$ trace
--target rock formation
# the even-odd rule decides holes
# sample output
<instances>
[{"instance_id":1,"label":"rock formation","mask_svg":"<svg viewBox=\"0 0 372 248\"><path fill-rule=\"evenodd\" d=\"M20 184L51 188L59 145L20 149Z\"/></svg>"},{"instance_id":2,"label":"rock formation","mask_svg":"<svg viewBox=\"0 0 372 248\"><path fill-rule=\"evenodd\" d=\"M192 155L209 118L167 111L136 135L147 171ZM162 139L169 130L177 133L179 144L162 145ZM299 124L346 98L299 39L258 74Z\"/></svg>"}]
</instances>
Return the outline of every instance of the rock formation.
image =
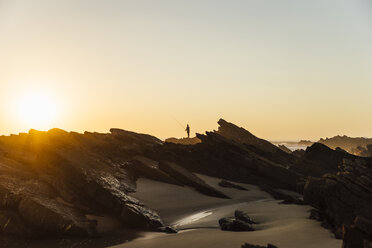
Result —
<instances>
[{"instance_id":1,"label":"rock formation","mask_svg":"<svg viewBox=\"0 0 372 248\"><path fill-rule=\"evenodd\" d=\"M291 150L284 145L279 144L278 147L278 148L287 153L291 154L293 152Z\"/></svg>"},{"instance_id":2,"label":"rock formation","mask_svg":"<svg viewBox=\"0 0 372 248\"><path fill-rule=\"evenodd\" d=\"M352 247L367 247L372 241L371 233L372 193L372 158L364 158L352 155L341 149L334 150L320 143L315 143L304 151L287 153L269 142L255 136L246 130L221 119L218 131L197 134L198 142L192 145L173 142L164 142L150 135L140 134L119 129L111 129L108 134L86 132L82 134L55 129L45 132L33 130L26 134L6 136L0 137L0 233L8 235L49 235L93 237L99 234L97 230L97 216L112 217L119 221L123 227L173 232L177 230L164 226L160 216L142 203L128 194L136 190L136 180L141 177L182 186L188 186L208 196L227 198L223 193L204 182L194 173L199 173L224 179L222 186L239 188L230 181L257 185L284 203L304 204L300 197L285 194L278 189L296 190L304 195L304 201L317 209L313 211L312 218L323 221L324 225L343 235L345 248ZM225 228L252 230L252 222L244 213L236 212L235 218L220 220Z\"/></svg>"},{"instance_id":3,"label":"rock formation","mask_svg":"<svg viewBox=\"0 0 372 248\"><path fill-rule=\"evenodd\" d=\"M338 172L334 174L326 174L321 177L309 177L304 188L304 201L317 208L323 215L328 226L335 231L341 232L342 228L346 236L350 237L351 233L361 232L365 236L359 235L364 238L357 241L361 244L365 241L372 242L372 225L370 225L372 217L372 159L355 158L353 159L343 159ZM343 247L364 247L362 246L346 246Z\"/></svg>"},{"instance_id":4,"label":"rock formation","mask_svg":"<svg viewBox=\"0 0 372 248\"><path fill-rule=\"evenodd\" d=\"M253 221L247 214L242 211L238 210L237 209L234 213L234 218L220 218L219 223L221 230L228 231L254 231L253 224L257 224L257 222Z\"/></svg>"},{"instance_id":5,"label":"rock formation","mask_svg":"<svg viewBox=\"0 0 372 248\"><path fill-rule=\"evenodd\" d=\"M53 129L47 132L32 130L27 134L0 137L0 229L3 233L32 235L39 234L49 234L75 236L97 236L97 220L86 216L112 216L121 221L123 226L156 230L164 225L159 215L128 194L136 190L136 178L145 177L179 185L188 185L195 188L203 193L219 197L228 197L210 186L190 172L178 165L165 160L155 161L143 156L151 153L159 147L163 146L163 142L153 136L116 129L112 129L110 134L89 133L79 134L73 132L69 133L58 129Z\"/></svg>"},{"instance_id":6,"label":"rock formation","mask_svg":"<svg viewBox=\"0 0 372 248\"><path fill-rule=\"evenodd\" d=\"M339 147L345 150L350 153L352 153L356 155L364 156L368 154L362 154L364 150L366 150L368 145L372 144L372 138L356 137L349 137L344 135L342 136L338 135L331 138L324 138L326 139L321 138L318 142L323 144L333 149L337 147Z\"/></svg>"},{"instance_id":7,"label":"rock formation","mask_svg":"<svg viewBox=\"0 0 372 248\"><path fill-rule=\"evenodd\" d=\"M179 138L181 139L173 138L169 138L164 141L167 143L181 144L186 145L194 145L201 142L201 140L199 138L195 137L191 138Z\"/></svg>"}]
</instances>

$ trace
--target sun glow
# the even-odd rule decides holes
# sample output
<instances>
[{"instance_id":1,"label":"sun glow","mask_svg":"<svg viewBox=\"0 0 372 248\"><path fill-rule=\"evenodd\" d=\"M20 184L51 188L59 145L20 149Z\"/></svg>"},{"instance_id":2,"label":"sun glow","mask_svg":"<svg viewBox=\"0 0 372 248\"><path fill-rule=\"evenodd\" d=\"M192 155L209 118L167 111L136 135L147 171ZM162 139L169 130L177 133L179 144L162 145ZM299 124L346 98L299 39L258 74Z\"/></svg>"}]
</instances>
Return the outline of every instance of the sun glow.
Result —
<instances>
[{"instance_id":1,"label":"sun glow","mask_svg":"<svg viewBox=\"0 0 372 248\"><path fill-rule=\"evenodd\" d=\"M33 93L31 94L27 94L21 98L18 104L18 112L19 120L25 125L29 128L40 129L44 129L51 128L50 126L54 120L56 116L57 108L55 101L51 97L46 94L40 93Z\"/></svg>"}]
</instances>

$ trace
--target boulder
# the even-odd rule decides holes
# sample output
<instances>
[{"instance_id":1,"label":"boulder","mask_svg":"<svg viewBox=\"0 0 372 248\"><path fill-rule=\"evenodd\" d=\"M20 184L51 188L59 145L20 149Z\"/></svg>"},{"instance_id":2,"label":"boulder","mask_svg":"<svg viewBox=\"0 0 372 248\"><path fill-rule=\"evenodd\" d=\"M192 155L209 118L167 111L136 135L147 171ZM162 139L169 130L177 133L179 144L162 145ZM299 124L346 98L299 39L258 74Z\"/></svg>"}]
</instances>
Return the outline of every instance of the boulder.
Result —
<instances>
[{"instance_id":1,"label":"boulder","mask_svg":"<svg viewBox=\"0 0 372 248\"><path fill-rule=\"evenodd\" d=\"M250 224L258 224L258 223L252 220L245 212L238 210L237 209L234 213L235 219L240 220L244 222L246 222Z\"/></svg>"},{"instance_id":2,"label":"boulder","mask_svg":"<svg viewBox=\"0 0 372 248\"><path fill-rule=\"evenodd\" d=\"M228 231L234 231L238 232L243 231L254 231L252 225L247 222L231 218L223 218L219 220L219 223L221 230Z\"/></svg>"},{"instance_id":3,"label":"boulder","mask_svg":"<svg viewBox=\"0 0 372 248\"><path fill-rule=\"evenodd\" d=\"M254 231L254 229L251 224L258 224L250 218L247 214L242 211L238 210L237 209L234 213L235 218L220 218L219 223L221 230L230 231Z\"/></svg>"}]
</instances>

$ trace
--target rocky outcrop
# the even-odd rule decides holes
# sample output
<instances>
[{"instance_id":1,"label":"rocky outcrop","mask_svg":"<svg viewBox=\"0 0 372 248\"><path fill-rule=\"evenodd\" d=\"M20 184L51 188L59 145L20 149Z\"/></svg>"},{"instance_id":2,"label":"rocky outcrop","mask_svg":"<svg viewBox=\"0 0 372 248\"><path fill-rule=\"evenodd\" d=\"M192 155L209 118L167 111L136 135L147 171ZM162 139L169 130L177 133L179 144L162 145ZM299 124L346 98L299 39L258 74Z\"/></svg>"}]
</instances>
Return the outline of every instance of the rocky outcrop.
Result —
<instances>
[{"instance_id":1,"label":"rocky outcrop","mask_svg":"<svg viewBox=\"0 0 372 248\"><path fill-rule=\"evenodd\" d=\"M267 141L259 138L243 128L237 126L222 119L218 120L219 127L216 133L224 137L239 143L243 144L252 145L264 151L273 153L277 152L279 148Z\"/></svg>"},{"instance_id":2,"label":"rocky outcrop","mask_svg":"<svg viewBox=\"0 0 372 248\"><path fill-rule=\"evenodd\" d=\"M173 227L169 226L164 226L166 227L160 227L159 230L166 233L174 233L172 234L178 233L178 230Z\"/></svg>"},{"instance_id":3,"label":"rocky outcrop","mask_svg":"<svg viewBox=\"0 0 372 248\"><path fill-rule=\"evenodd\" d=\"M27 134L0 137L0 232L4 234L40 235L89 236L100 235L97 231L97 221L94 216L110 216L120 221L121 226L170 232L177 231L164 227L159 215L129 194L136 190L136 180L141 177L182 186L188 186L208 196L228 198L223 193L204 182L196 173L222 178L221 186L242 189L231 181L257 185L278 199L284 199L283 203L303 204L301 197L290 195L278 189L297 190L304 193L304 200L318 210L319 215L312 217L323 221L331 229L343 234L345 247L355 247L371 243L370 221L371 223L372 163L371 159L358 157L339 149L333 150L322 144L316 143L301 152L288 154L267 141L258 138L249 132L221 119L218 131L197 135L199 142L192 145L185 145L162 141L152 136L112 128L108 134L86 132L82 134L55 129L45 132L32 130ZM243 213L235 212L235 218L221 219L220 224L224 230L252 230L253 221Z\"/></svg>"},{"instance_id":4,"label":"rocky outcrop","mask_svg":"<svg viewBox=\"0 0 372 248\"><path fill-rule=\"evenodd\" d=\"M160 217L137 200L127 194L135 190L135 178L124 167L131 156L160 144L159 140L153 137L124 131L112 130L113 134L84 133L86 134L69 133L56 129L45 132L32 130L27 134L17 136L1 137L0 154L0 207L2 219L10 219L1 225L3 232L9 230L26 234L30 230L39 233L74 236L97 236L96 226L98 221L90 219L86 215L113 215L122 221L123 226L155 229L163 225ZM13 219L8 218L9 210L12 210Z\"/></svg>"},{"instance_id":5,"label":"rocky outcrop","mask_svg":"<svg viewBox=\"0 0 372 248\"><path fill-rule=\"evenodd\" d=\"M342 136L338 135L331 138L324 138L326 139L321 138L318 142L323 144L333 149L337 147L339 147L346 151L355 155L358 155L363 156L361 153L366 150L366 147L371 144L372 144L372 138L358 137L349 137L344 135Z\"/></svg>"},{"instance_id":6,"label":"rocky outcrop","mask_svg":"<svg viewBox=\"0 0 372 248\"><path fill-rule=\"evenodd\" d=\"M59 129L53 129L47 132L32 130L27 134L0 137L0 230L5 233L40 234L51 234L67 236L97 236L97 220L87 216L111 216L121 221L123 226L145 229L157 230L164 225L159 215L128 194L136 190L136 181L140 176L168 183L193 187L200 192L211 196L228 198L225 194L215 189L189 171L175 162L169 161L166 156L156 160L154 153L163 147L164 143L153 136L116 129L111 129L109 134L94 133L86 132L82 134L73 132L69 133Z\"/></svg>"},{"instance_id":7,"label":"rocky outcrop","mask_svg":"<svg viewBox=\"0 0 372 248\"><path fill-rule=\"evenodd\" d=\"M366 144L366 147L359 146L355 148L353 148L351 149L351 153L364 157L372 157L372 144L368 144L367 146Z\"/></svg>"},{"instance_id":8,"label":"rocky outcrop","mask_svg":"<svg viewBox=\"0 0 372 248\"><path fill-rule=\"evenodd\" d=\"M352 159L344 159L339 167L339 171L335 174L326 174L321 177L309 177L304 188L304 200L319 210L325 218L328 226L335 231L344 228L344 247L365 247L361 245L372 241L371 215L372 211L372 159L354 158ZM357 246L347 244L358 242Z\"/></svg>"},{"instance_id":9,"label":"rocky outcrop","mask_svg":"<svg viewBox=\"0 0 372 248\"><path fill-rule=\"evenodd\" d=\"M340 164L342 164L343 159L354 159L357 157L339 150L334 150L322 144L318 143L314 143L313 145L307 148L296 164L291 167L291 171L292 170L304 176L305 177L310 176L314 176L318 177L328 173L334 174L338 172Z\"/></svg>"},{"instance_id":10,"label":"rocky outcrop","mask_svg":"<svg viewBox=\"0 0 372 248\"><path fill-rule=\"evenodd\" d=\"M372 247L372 239L371 241L372 233L372 222L369 220L362 217L357 217L352 225L343 227L343 248L353 248L355 247L368 248Z\"/></svg>"},{"instance_id":11,"label":"rocky outcrop","mask_svg":"<svg viewBox=\"0 0 372 248\"><path fill-rule=\"evenodd\" d=\"M234 218L230 217L231 218L220 218L219 223L221 230L228 231L254 231L253 224L258 224L258 223L252 220L247 214L242 211L238 210L237 209L234 213Z\"/></svg>"},{"instance_id":12,"label":"rocky outcrop","mask_svg":"<svg viewBox=\"0 0 372 248\"><path fill-rule=\"evenodd\" d=\"M290 154L292 153L292 151L284 145L279 144L278 147L278 148L287 153Z\"/></svg>"},{"instance_id":13,"label":"rocky outcrop","mask_svg":"<svg viewBox=\"0 0 372 248\"><path fill-rule=\"evenodd\" d=\"M162 146L152 154L154 159L160 161L166 159L179 165L189 171L222 178L233 181L258 185L265 184L275 187L290 189L296 189L296 181L301 175L288 169L297 161L297 158L276 148L279 153L278 157L273 153L264 157L265 152L256 147L251 145L242 144L213 132L206 132L206 135L197 134L198 138L202 140L201 143L191 146L167 143ZM272 161L271 156L277 157ZM279 159L283 162L279 164Z\"/></svg>"},{"instance_id":14,"label":"rocky outcrop","mask_svg":"<svg viewBox=\"0 0 372 248\"><path fill-rule=\"evenodd\" d=\"M186 145L194 145L200 143L201 141L198 137L194 137L192 138L179 138L181 139L173 138L169 138L165 140L166 143L170 143Z\"/></svg>"},{"instance_id":15,"label":"rocky outcrop","mask_svg":"<svg viewBox=\"0 0 372 248\"><path fill-rule=\"evenodd\" d=\"M219 220L219 223L221 230L226 231L233 231L237 232L246 231L254 231L254 229L251 224L248 223L241 220L230 218L223 218Z\"/></svg>"},{"instance_id":16,"label":"rocky outcrop","mask_svg":"<svg viewBox=\"0 0 372 248\"><path fill-rule=\"evenodd\" d=\"M237 209L234 213L234 215L236 220L240 220L247 223L252 224L258 224L258 223L252 220L245 212L238 210Z\"/></svg>"}]
</instances>

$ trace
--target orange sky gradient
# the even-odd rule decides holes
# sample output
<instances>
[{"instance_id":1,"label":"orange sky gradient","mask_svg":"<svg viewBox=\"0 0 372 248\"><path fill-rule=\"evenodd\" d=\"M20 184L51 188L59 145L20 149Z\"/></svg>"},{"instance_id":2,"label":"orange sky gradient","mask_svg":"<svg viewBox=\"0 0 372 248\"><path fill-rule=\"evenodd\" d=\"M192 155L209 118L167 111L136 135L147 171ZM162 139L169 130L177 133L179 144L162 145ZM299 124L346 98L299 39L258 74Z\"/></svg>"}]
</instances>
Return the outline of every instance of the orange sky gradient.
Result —
<instances>
[{"instance_id":1,"label":"orange sky gradient","mask_svg":"<svg viewBox=\"0 0 372 248\"><path fill-rule=\"evenodd\" d=\"M46 130L55 127L67 130L107 132L112 127L152 134L160 138L181 137L186 134L174 118L184 125L190 124L192 133L216 129L218 119L223 118L247 129L259 137L272 140L317 139L336 135L363 136L372 137L372 96L372 27L372 3L366 0L296 1L231 1L97 1L0 0L0 134L25 132L32 128ZM42 99L35 106L48 112L48 116L42 115L30 122L27 105L32 105L33 99Z\"/></svg>"}]
</instances>

